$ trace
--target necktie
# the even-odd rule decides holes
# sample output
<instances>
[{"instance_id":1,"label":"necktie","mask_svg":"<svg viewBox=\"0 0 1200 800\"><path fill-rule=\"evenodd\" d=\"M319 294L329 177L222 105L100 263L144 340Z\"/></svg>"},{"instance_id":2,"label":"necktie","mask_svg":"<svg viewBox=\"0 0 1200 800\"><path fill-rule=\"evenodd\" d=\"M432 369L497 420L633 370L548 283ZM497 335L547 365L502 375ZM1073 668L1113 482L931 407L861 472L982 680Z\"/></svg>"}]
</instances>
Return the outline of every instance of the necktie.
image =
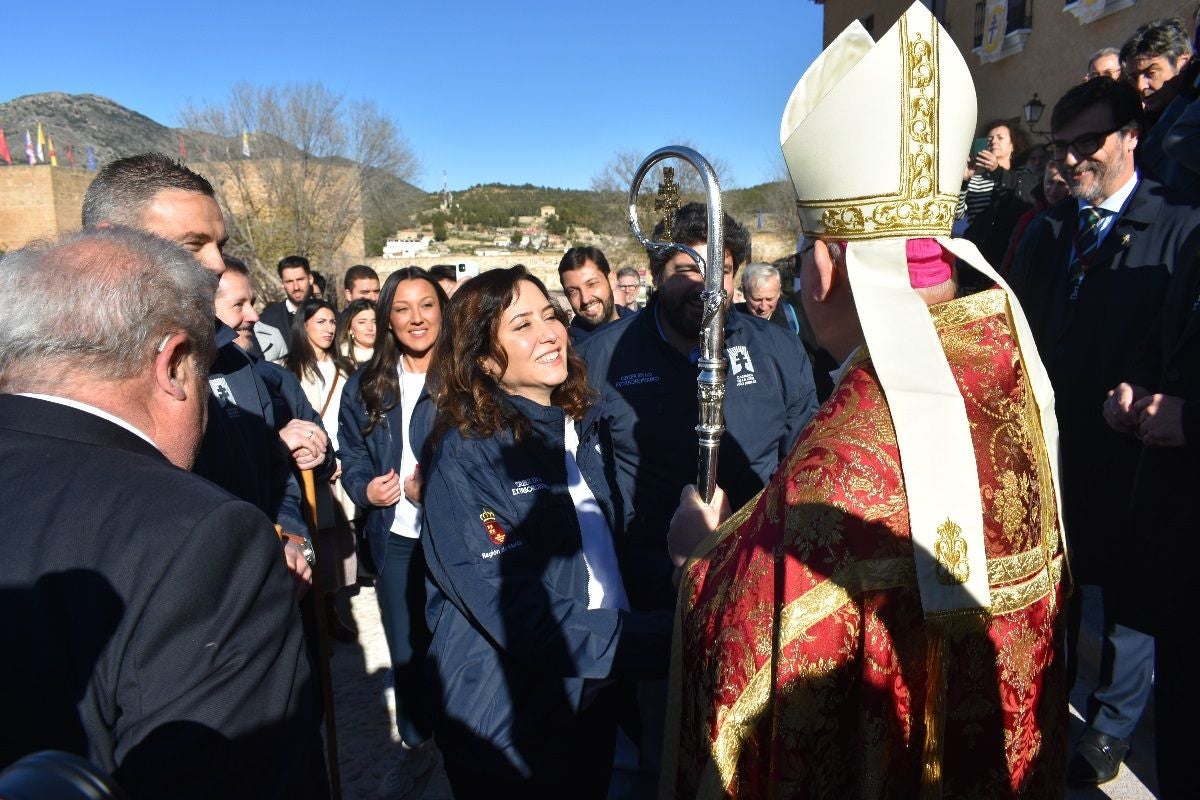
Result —
<instances>
[{"instance_id":1,"label":"necktie","mask_svg":"<svg viewBox=\"0 0 1200 800\"><path fill-rule=\"evenodd\" d=\"M1072 301L1076 300L1084 277L1090 265L1090 259L1099 244L1100 223L1104 218L1105 212L1099 208L1088 206L1081 211L1079 218L1080 229L1075 240L1075 246L1070 268L1070 297Z\"/></svg>"}]
</instances>

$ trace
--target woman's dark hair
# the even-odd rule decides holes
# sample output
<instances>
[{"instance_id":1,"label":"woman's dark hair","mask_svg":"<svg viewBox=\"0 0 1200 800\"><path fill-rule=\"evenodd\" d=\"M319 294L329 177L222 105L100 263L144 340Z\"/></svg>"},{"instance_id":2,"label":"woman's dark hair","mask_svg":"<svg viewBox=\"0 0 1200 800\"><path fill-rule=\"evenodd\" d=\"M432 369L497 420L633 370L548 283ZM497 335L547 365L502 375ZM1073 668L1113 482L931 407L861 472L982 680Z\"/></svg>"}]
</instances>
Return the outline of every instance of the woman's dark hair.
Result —
<instances>
[{"instance_id":1,"label":"woman's dark hair","mask_svg":"<svg viewBox=\"0 0 1200 800\"><path fill-rule=\"evenodd\" d=\"M319 310L329 309L337 319L336 309L326 300L318 298L310 298L301 302L298 306L292 322L288 352L284 358L284 366L302 381L309 375L314 376L317 381L323 384L324 380L319 371L316 353L307 335L306 324ZM332 358L336 369L346 376L353 374L356 368L354 362L341 354L337 347L336 335L328 353Z\"/></svg>"},{"instance_id":2,"label":"woman's dark hair","mask_svg":"<svg viewBox=\"0 0 1200 800\"><path fill-rule=\"evenodd\" d=\"M1014 165L1019 164L1030 147L1030 141L1024 130L1016 119L1006 119L997 118L988 121L979 128L978 138L985 138L991 130L1000 127L1007 128L1013 148L1010 163Z\"/></svg>"},{"instance_id":3,"label":"woman's dark hair","mask_svg":"<svg viewBox=\"0 0 1200 800\"><path fill-rule=\"evenodd\" d=\"M528 432L529 422L512 404L496 378L485 372L483 362L490 357L504 373L508 365L507 355L500 346L497 335L502 314L519 297L521 282L527 283L549 298L545 285L521 264L510 268L486 271L462 284L444 318L434 360L437 382L436 402L438 419L434 437L454 427L464 436L487 438L504 429L511 429L518 441ZM593 403L593 394L587 382L586 367L581 357L567 346L567 379L551 393L551 404L561 407L573 418L581 418ZM556 315L566 328L566 314L555 304Z\"/></svg>"},{"instance_id":4,"label":"woman's dark hair","mask_svg":"<svg viewBox=\"0 0 1200 800\"><path fill-rule=\"evenodd\" d=\"M335 346L340 353L344 353L353 361L353 353L351 337L351 325L355 317L367 310L375 315L375 305L363 297L350 302L343 311L339 318L335 340Z\"/></svg>"},{"instance_id":5,"label":"woman's dark hair","mask_svg":"<svg viewBox=\"0 0 1200 800\"><path fill-rule=\"evenodd\" d=\"M395 407L400 401L399 365L402 351L390 329L390 314L398 286L402 282L412 280L423 280L430 284L437 298L440 311L445 313L449 299L435 278L425 270L416 266L398 269L387 277L375 306L376 320L376 341L373 356L361 369L363 373L360 384L360 395L367 412L367 424L363 431L364 435L369 434L385 413ZM444 318L440 330L445 331ZM436 365L436 352L433 360ZM438 341L443 334L439 332Z\"/></svg>"}]
</instances>

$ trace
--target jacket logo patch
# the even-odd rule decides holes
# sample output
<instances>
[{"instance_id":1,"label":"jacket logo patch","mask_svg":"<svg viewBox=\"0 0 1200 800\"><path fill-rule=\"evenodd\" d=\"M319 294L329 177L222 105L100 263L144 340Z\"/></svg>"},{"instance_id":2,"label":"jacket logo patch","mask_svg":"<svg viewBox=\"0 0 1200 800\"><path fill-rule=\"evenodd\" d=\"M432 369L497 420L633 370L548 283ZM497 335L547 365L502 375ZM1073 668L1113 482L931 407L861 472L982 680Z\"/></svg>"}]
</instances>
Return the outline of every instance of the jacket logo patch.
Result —
<instances>
[{"instance_id":1,"label":"jacket logo patch","mask_svg":"<svg viewBox=\"0 0 1200 800\"><path fill-rule=\"evenodd\" d=\"M754 373L754 367L746 346L742 345L729 346L726 351L731 367L731 375L736 377L736 386L750 385L757 382Z\"/></svg>"},{"instance_id":2,"label":"jacket logo patch","mask_svg":"<svg viewBox=\"0 0 1200 800\"><path fill-rule=\"evenodd\" d=\"M539 477L532 477L514 482L513 487L511 491L513 496L522 495L548 489L547 484Z\"/></svg>"},{"instance_id":3,"label":"jacket logo patch","mask_svg":"<svg viewBox=\"0 0 1200 800\"><path fill-rule=\"evenodd\" d=\"M507 538L507 534L497 521L495 512L490 509L485 507L479 517L484 526L486 532L492 542L498 545L503 545Z\"/></svg>"},{"instance_id":4,"label":"jacket logo patch","mask_svg":"<svg viewBox=\"0 0 1200 800\"><path fill-rule=\"evenodd\" d=\"M620 388L634 385L659 382L662 378L654 373L650 372L637 372L621 376L615 383L615 388Z\"/></svg>"},{"instance_id":5,"label":"jacket logo patch","mask_svg":"<svg viewBox=\"0 0 1200 800\"><path fill-rule=\"evenodd\" d=\"M232 418L240 416L234 396L225 377L221 376L209 376L210 390L218 401L220 407Z\"/></svg>"}]
</instances>

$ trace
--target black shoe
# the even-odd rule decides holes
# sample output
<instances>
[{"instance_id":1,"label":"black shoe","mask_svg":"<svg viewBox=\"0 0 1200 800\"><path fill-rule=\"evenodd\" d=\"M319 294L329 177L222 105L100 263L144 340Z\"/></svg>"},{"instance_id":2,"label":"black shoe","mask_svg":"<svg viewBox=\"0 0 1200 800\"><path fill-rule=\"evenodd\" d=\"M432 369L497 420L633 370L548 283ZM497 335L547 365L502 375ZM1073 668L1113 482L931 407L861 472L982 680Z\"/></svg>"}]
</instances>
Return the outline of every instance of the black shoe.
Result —
<instances>
[{"instance_id":1,"label":"black shoe","mask_svg":"<svg viewBox=\"0 0 1200 800\"><path fill-rule=\"evenodd\" d=\"M1090 729L1083 734L1067 766L1067 780L1069 784L1077 786L1093 786L1105 783L1115 778L1130 749L1129 741Z\"/></svg>"}]
</instances>

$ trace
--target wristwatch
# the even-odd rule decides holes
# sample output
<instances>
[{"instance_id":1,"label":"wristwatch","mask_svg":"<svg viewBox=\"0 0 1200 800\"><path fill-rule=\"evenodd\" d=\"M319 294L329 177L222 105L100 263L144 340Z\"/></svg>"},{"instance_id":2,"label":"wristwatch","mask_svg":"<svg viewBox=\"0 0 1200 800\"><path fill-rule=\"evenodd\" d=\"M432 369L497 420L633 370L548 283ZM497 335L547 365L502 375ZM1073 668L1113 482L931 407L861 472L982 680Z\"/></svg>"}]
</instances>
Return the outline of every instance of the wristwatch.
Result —
<instances>
[{"instance_id":1,"label":"wristwatch","mask_svg":"<svg viewBox=\"0 0 1200 800\"><path fill-rule=\"evenodd\" d=\"M291 541L297 545L300 550L302 555L310 567L315 567L316 553L310 540L298 535L280 532L281 539Z\"/></svg>"}]
</instances>

